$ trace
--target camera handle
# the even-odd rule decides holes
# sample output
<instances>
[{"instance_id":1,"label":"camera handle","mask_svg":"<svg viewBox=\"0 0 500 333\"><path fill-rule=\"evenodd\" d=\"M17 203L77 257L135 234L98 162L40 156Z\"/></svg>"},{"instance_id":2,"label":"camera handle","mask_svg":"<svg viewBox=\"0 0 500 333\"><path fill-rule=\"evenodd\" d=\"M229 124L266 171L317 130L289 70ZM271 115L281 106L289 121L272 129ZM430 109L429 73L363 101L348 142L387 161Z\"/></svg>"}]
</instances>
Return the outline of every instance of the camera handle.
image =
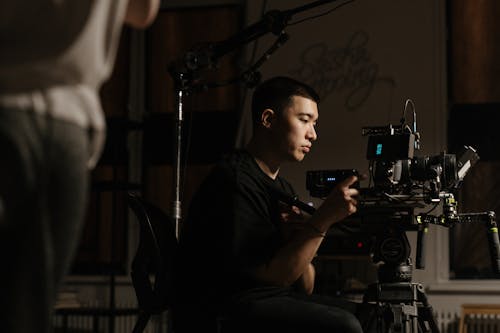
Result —
<instances>
[{"instance_id":1,"label":"camera handle","mask_svg":"<svg viewBox=\"0 0 500 333\"><path fill-rule=\"evenodd\" d=\"M487 211L489 212L471 213L459 214L457 223L472 223L479 222L484 223L487 229L487 233L490 256L491 261L493 270L496 274L500 274L500 246L497 223L496 222L496 214L492 211Z\"/></svg>"},{"instance_id":2,"label":"camera handle","mask_svg":"<svg viewBox=\"0 0 500 333\"><path fill-rule=\"evenodd\" d=\"M417 246L421 248L419 260L419 251L417 248L417 268L420 268L418 262L420 259L420 265L424 265L424 252L423 248L425 237L425 235L428 224L434 224L446 227L451 227L456 224L471 223L482 223L486 226L487 230L488 243L492 268L495 274L500 274L500 244L495 212L491 211L485 212L456 214L451 217L443 216L421 215L417 215L417 223L419 223L419 233L420 237L417 238Z\"/></svg>"},{"instance_id":3,"label":"camera handle","mask_svg":"<svg viewBox=\"0 0 500 333\"><path fill-rule=\"evenodd\" d=\"M429 223L423 223L421 220L420 216L416 216L418 226L417 235L417 240L416 251L415 264L417 269L424 269L425 267L425 243L426 235L428 231L428 227Z\"/></svg>"}]
</instances>

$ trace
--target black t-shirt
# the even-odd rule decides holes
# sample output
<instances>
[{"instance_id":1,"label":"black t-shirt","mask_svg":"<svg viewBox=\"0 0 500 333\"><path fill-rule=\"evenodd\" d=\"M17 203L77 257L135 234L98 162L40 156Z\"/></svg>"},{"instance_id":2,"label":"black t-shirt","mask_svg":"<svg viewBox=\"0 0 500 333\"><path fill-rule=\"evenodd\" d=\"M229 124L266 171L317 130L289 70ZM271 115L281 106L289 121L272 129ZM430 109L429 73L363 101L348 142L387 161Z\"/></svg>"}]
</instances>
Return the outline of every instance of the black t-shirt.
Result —
<instances>
[{"instance_id":1,"label":"black t-shirt","mask_svg":"<svg viewBox=\"0 0 500 333\"><path fill-rule=\"evenodd\" d=\"M252 267L256 267L269 261L283 242L280 230L280 211L278 198L272 192L276 188L293 196L293 189L287 181L279 177L274 180L268 176L261 170L252 156L247 151L239 151L228 156L214 168L202 185L193 199L181 233L179 250L177 276L180 300L184 304L207 306L222 305L230 299L241 297L261 297L267 293L280 293L286 289L267 285L253 278L248 272Z\"/></svg>"}]
</instances>

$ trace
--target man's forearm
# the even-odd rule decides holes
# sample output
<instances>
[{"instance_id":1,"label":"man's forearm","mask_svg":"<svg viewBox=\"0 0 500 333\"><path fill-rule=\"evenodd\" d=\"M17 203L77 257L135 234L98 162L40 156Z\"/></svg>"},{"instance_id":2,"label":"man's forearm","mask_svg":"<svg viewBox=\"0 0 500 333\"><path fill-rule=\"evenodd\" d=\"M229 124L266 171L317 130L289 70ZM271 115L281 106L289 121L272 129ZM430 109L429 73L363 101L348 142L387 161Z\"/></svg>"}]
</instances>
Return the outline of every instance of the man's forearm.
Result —
<instances>
[{"instance_id":1,"label":"man's forearm","mask_svg":"<svg viewBox=\"0 0 500 333\"><path fill-rule=\"evenodd\" d=\"M310 263L307 268L304 272L295 283L295 287L300 291L304 292L309 295L313 293L315 281L315 269L312 263Z\"/></svg>"},{"instance_id":2,"label":"man's forearm","mask_svg":"<svg viewBox=\"0 0 500 333\"><path fill-rule=\"evenodd\" d=\"M306 228L295 231L286 244L276 252L274 256L268 263L258 267L254 272L255 277L270 284L281 286L290 286L298 280L302 275L307 274L303 277L309 277L308 269L324 237L314 229Z\"/></svg>"}]
</instances>

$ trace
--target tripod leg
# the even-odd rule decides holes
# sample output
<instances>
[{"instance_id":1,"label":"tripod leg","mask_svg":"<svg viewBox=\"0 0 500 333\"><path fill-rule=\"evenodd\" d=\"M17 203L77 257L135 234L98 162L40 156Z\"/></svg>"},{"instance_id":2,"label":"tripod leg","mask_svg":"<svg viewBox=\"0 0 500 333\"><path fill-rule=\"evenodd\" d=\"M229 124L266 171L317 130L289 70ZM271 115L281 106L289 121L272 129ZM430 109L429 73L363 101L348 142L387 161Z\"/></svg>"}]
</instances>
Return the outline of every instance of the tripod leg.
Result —
<instances>
[{"instance_id":1,"label":"tripod leg","mask_svg":"<svg viewBox=\"0 0 500 333\"><path fill-rule=\"evenodd\" d=\"M418 317L414 317L411 319L412 327L412 331L410 331L414 333L418 333L420 332L419 329L419 321Z\"/></svg>"},{"instance_id":2,"label":"tripod leg","mask_svg":"<svg viewBox=\"0 0 500 333\"><path fill-rule=\"evenodd\" d=\"M393 328L394 332L406 332L406 325L403 326L404 321L403 318L403 309L401 305L395 305L391 307L393 315ZM403 327L405 327L405 330L403 331Z\"/></svg>"},{"instance_id":3,"label":"tripod leg","mask_svg":"<svg viewBox=\"0 0 500 333\"><path fill-rule=\"evenodd\" d=\"M440 331L436 321L434 317L432 307L430 306L426 307L425 305L419 309L419 325L424 333L439 333Z\"/></svg>"},{"instance_id":4,"label":"tripod leg","mask_svg":"<svg viewBox=\"0 0 500 333\"><path fill-rule=\"evenodd\" d=\"M435 318L434 315L432 306L429 303L427 297L425 293L422 285L417 285L417 297L423 305L419 309L419 319L420 325L423 331L424 332L439 333L440 331Z\"/></svg>"},{"instance_id":5,"label":"tripod leg","mask_svg":"<svg viewBox=\"0 0 500 333\"><path fill-rule=\"evenodd\" d=\"M388 333L391 324L393 319L393 315L391 309L387 305L383 305L379 303L375 303L377 304L373 304L373 309L370 311L368 316L365 316L362 321L362 328L363 332L368 333Z\"/></svg>"}]
</instances>

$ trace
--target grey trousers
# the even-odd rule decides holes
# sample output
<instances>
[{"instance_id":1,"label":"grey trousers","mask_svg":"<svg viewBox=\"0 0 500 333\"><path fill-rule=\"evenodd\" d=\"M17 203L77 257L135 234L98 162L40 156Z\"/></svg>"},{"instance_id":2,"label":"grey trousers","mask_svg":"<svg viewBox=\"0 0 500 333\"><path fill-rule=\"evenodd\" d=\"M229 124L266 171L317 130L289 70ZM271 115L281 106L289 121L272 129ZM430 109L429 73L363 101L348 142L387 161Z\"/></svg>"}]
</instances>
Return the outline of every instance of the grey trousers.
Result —
<instances>
[{"instance_id":1,"label":"grey trousers","mask_svg":"<svg viewBox=\"0 0 500 333\"><path fill-rule=\"evenodd\" d=\"M77 246L86 208L88 185L88 171L86 165L88 157L88 132L72 124L24 110L0 109L0 263L1 267L0 280L0 331L10 333L51 332L52 311L58 287L70 265Z\"/></svg>"}]
</instances>

